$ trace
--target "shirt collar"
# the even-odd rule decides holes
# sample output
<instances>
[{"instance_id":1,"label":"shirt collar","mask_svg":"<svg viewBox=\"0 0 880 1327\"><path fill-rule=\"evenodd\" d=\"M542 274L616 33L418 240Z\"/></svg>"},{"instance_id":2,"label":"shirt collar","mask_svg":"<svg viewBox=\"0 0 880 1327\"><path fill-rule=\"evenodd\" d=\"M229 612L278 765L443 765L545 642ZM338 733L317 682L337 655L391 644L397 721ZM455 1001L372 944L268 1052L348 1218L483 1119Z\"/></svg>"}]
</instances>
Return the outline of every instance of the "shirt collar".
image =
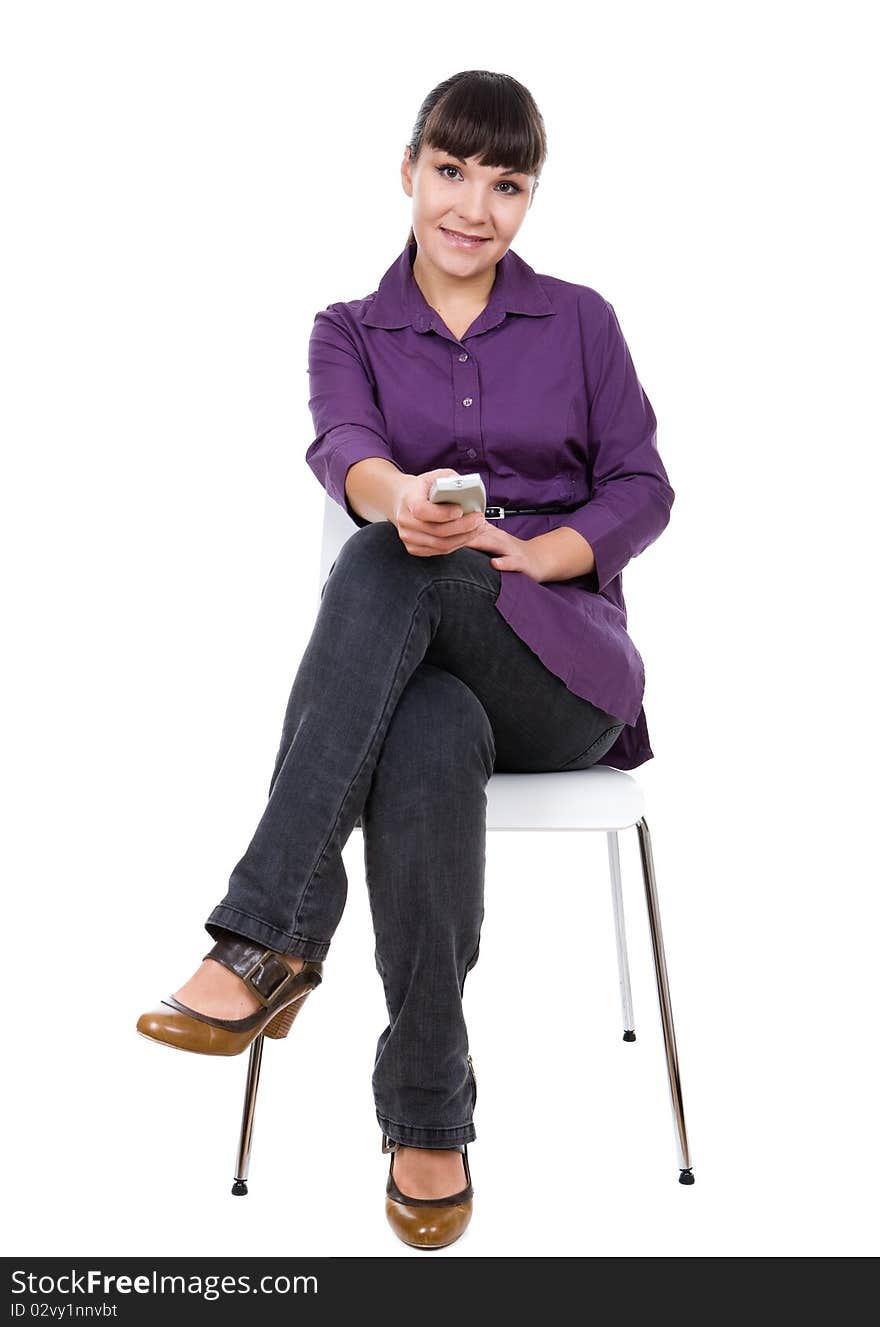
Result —
<instances>
[{"instance_id":1,"label":"shirt collar","mask_svg":"<svg viewBox=\"0 0 880 1327\"><path fill-rule=\"evenodd\" d=\"M414 239L404 249L387 270L381 280L375 296L361 317L363 324L385 328L397 328L411 325L418 332L429 332L440 321L439 316L427 302L413 274L412 266L417 250L417 243ZM484 331L501 323L508 312L536 316L555 313L554 308L532 267L509 248L496 265L496 273L488 304L470 329Z\"/></svg>"}]
</instances>

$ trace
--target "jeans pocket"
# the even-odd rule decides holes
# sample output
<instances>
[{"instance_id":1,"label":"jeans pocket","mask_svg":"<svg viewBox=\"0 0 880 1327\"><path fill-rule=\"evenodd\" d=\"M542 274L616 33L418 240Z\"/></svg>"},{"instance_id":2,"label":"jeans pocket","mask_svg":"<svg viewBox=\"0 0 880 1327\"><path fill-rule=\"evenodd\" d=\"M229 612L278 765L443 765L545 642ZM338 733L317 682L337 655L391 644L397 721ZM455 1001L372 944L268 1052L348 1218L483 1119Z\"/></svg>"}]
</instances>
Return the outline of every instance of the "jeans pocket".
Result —
<instances>
[{"instance_id":1,"label":"jeans pocket","mask_svg":"<svg viewBox=\"0 0 880 1327\"><path fill-rule=\"evenodd\" d=\"M571 760L558 767L560 771L574 768L585 769L596 763L613 745L625 725L623 722L615 722L590 744L587 749Z\"/></svg>"}]
</instances>

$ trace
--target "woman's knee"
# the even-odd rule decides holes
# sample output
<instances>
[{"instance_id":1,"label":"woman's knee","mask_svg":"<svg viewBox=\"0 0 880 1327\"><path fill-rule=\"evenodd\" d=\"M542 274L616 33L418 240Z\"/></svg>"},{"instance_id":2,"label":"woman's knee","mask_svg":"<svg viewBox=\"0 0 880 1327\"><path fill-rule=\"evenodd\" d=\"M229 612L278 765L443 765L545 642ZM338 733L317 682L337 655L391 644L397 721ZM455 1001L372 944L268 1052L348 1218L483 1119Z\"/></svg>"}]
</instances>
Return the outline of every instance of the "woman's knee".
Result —
<instances>
[{"instance_id":1,"label":"woman's knee","mask_svg":"<svg viewBox=\"0 0 880 1327\"><path fill-rule=\"evenodd\" d=\"M363 593L371 599L381 586L394 587L401 591L409 582L411 565L418 560L410 558L393 522L380 521L357 528L341 547L331 567L321 592L322 599L330 586L335 594L345 590L360 594L363 585Z\"/></svg>"},{"instance_id":2,"label":"woman's knee","mask_svg":"<svg viewBox=\"0 0 880 1327\"><path fill-rule=\"evenodd\" d=\"M348 560L356 558L368 557L372 560L381 557L399 553L400 549L405 550L396 527L392 521L384 520L358 527L342 546L336 559L337 563L343 559Z\"/></svg>"}]
</instances>

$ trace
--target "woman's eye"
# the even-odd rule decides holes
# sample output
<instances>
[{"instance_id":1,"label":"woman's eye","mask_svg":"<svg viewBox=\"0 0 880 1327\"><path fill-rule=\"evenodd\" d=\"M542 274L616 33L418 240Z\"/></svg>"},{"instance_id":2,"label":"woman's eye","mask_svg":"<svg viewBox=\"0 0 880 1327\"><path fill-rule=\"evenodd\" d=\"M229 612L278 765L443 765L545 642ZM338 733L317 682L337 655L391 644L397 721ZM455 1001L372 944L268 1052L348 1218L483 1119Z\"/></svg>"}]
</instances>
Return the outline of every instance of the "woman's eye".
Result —
<instances>
[{"instance_id":1,"label":"woman's eye","mask_svg":"<svg viewBox=\"0 0 880 1327\"><path fill-rule=\"evenodd\" d=\"M449 170L460 174L459 168L451 164L447 164L436 167L443 178L448 180L450 177L443 173ZM515 184L511 181L502 181L499 183L508 185L510 190L515 194L521 192L520 187Z\"/></svg>"}]
</instances>

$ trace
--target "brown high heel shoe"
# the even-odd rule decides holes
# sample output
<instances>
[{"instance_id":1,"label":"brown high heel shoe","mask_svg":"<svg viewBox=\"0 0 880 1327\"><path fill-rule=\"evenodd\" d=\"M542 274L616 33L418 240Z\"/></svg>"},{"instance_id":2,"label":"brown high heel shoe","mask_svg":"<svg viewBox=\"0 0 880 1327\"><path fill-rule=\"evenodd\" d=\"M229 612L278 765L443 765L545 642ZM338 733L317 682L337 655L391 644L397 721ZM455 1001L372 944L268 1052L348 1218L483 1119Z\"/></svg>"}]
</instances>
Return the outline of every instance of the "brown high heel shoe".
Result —
<instances>
[{"instance_id":1,"label":"brown high heel shoe","mask_svg":"<svg viewBox=\"0 0 880 1327\"><path fill-rule=\"evenodd\" d=\"M462 1157L467 1182L465 1188L452 1195L435 1199L420 1199L403 1194L394 1180L393 1171L394 1155L400 1144L382 1134L382 1151L391 1155L386 1191L386 1216L396 1235L410 1246L423 1249L432 1249L445 1247L457 1240L469 1224L472 1214L473 1190L467 1152L467 1143L463 1145Z\"/></svg>"},{"instance_id":2,"label":"brown high heel shoe","mask_svg":"<svg viewBox=\"0 0 880 1327\"><path fill-rule=\"evenodd\" d=\"M402 1193L393 1177L394 1154L401 1145L382 1133L382 1152L392 1154L386 1188L386 1216L393 1230L403 1242L417 1248L428 1249L445 1247L458 1239L470 1222L473 1203L473 1190L466 1143L462 1153L466 1185L459 1193L437 1199L420 1199ZM468 1053L467 1058L473 1089L472 1106L477 1106L477 1081L472 1055Z\"/></svg>"},{"instance_id":3,"label":"brown high heel shoe","mask_svg":"<svg viewBox=\"0 0 880 1327\"><path fill-rule=\"evenodd\" d=\"M261 1033L272 1039L286 1038L294 1020L311 992L322 981L323 961L305 960L302 968L295 973L277 952L247 938L230 933L221 937L204 957L213 959L238 974L263 1007L240 1019L222 1019L191 1009L171 995L161 1001L159 1006L141 1015L136 1030L141 1035L181 1050L212 1055L237 1055L249 1047Z\"/></svg>"}]
</instances>

